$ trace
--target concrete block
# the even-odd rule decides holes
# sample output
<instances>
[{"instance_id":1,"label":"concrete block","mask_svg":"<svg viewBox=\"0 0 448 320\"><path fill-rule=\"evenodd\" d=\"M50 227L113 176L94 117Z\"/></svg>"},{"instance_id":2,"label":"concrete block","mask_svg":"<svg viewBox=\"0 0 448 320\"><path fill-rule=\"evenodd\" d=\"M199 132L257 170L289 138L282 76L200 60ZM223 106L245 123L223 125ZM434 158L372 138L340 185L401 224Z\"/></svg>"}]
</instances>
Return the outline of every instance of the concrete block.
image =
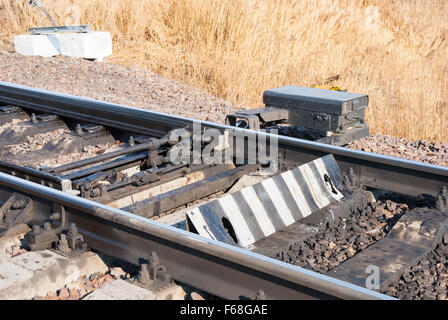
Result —
<instances>
[{"instance_id":1,"label":"concrete block","mask_svg":"<svg viewBox=\"0 0 448 320\"><path fill-rule=\"evenodd\" d=\"M15 51L20 54L30 56L36 56L49 57L54 56L60 54L59 46L59 42L56 34L52 35L32 35L26 34L24 35L18 35L14 36Z\"/></svg>"},{"instance_id":2,"label":"concrete block","mask_svg":"<svg viewBox=\"0 0 448 320\"><path fill-rule=\"evenodd\" d=\"M109 32L90 32L88 33L73 33L61 34L59 35L60 45L60 53L67 56L91 59L101 59L112 54L112 40Z\"/></svg>"},{"instance_id":3,"label":"concrete block","mask_svg":"<svg viewBox=\"0 0 448 320\"><path fill-rule=\"evenodd\" d=\"M264 180L232 193L228 193L212 201L187 211L187 228L196 232L200 235L207 238L246 248L257 241L267 237L288 226L307 217L311 217L325 207L341 200L347 192L340 176L340 171L333 155L328 155Z\"/></svg>"},{"instance_id":4,"label":"concrete block","mask_svg":"<svg viewBox=\"0 0 448 320\"><path fill-rule=\"evenodd\" d=\"M103 58L112 54L112 40L109 32L90 32L86 33L54 33L34 35L28 34L14 36L15 49L17 53L25 55L33 55L45 57L51 57L59 54L72 57L91 59L103 60Z\"/></svg>"},{"instance_id":5,"label":"concrete block","mask_svg":"<svg viewBox=\"0 0 448 320\"><path fill-rule=\"evenodd\" d=\"M70 282L75 281L82 276L89 276L96 272L104 273L108 271L107 267L101 259L95 254L91 252L84 253L77 257L68 258L48 250L34 252L30 252L11 258L4 254L0 254L0 299L31 299L36 296L44 296L49 292L55 291L63 287Z\"/></svg>"},{"instance_id":6,"label":"concrete block","mask_svg":"<svg viewBox=\"0 0 448 320\"><path fill-rule=\"evenodd\" d=\"M119 279L115 280L115 281L108 283L86 296L83 300L184 300L186 295L186 294L182 287L175 284L171 284L156 290L149 290L142 288L127 281Z\"/></svg>"}]
</instances>

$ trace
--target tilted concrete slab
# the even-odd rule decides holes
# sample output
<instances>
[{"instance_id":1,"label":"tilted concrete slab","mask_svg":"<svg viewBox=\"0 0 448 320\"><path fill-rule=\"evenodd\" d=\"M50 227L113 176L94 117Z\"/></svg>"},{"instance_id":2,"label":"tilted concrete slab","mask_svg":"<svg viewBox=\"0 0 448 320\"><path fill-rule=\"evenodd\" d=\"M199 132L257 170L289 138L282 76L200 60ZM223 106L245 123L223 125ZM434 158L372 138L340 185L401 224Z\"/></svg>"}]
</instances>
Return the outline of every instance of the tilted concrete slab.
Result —
<instances>
[{"instance_id":1,"label":"tilted concrete slab","mask_svg":"<svg viewBox=\"0 0 448 320\"><path fill-rule=\"evenodd\" d=\"M8 254L0 253L0 299L31 299L36 296L44 296L49 292L55 291L63 287L70 282L75 281L82 276L89 276L94 273L99 272L104 273L108 271L107 267L101 259L95 254L91 252L84 253L76 257L68 258L48 250L25 253L12 258Z\"/></svg>"},{"instance_id":2,"label":"tilted concrete slab","mask_svg":"<svg viewBox=\"0 0 448 320\"><path fill-rule=\"evenodd\" d=\"M182 287L175 284L171 284L156 290L150 290L142 288L127 281L120 279L118 279L105 285L86 296L83 300L184 300L186 295L186 294Z\"/></svg>"},{"instance_id":3,"label":"tilted concrete slab","mask_svg":"<svg viewBox=\"0 0 448 320\"><path fill-rule=\"evenodd\" d=\"M187 224L188 230L209 238L246 248L258 241L271 235L280 230L317 212L328 205L342 200L348 193L342 182L341 174L333 155L328 155L288 171L228 194L198 207L187 210Z\"/></svg>"}]
</instances>

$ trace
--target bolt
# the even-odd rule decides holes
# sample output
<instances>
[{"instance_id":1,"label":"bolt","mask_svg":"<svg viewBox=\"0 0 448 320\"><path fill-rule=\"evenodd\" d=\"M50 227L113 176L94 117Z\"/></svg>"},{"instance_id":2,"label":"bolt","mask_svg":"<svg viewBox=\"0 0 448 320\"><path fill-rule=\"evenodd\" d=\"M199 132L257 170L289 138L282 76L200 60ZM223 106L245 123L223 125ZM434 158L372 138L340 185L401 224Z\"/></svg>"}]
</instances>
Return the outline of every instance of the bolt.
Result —
<instances>
[{"instance_id":1,"label":"bolt","mask_svg":"<svg viewBox=\"0 0 448 320\"><path fill-rule=\"evenodd\" d=\"M25 205L26 203L24 199L21 199L14 201L11 207L11 208L15 210L20 209L21 209L26 206Z\"/></svg>"},{"instance_id":2,"label":"bolt","mask_svg":"<svg viewBox=\"0 0 448 320\"><path fill-rule=\"evenodd\" d=\"M145 285L151 282L151 281L148 269L148 264L141 264L141 270L139 271L138 278L139 283Z\"/></svg>"},{"instance_id":3,"label":"bolt","mask_svg":"<svg viewBox=\"0 0 448 320\"><path fill-rule=\"evenodd\" d=\"M77 123L76 128L75 130L76 134L81 135L83 134L83 130L80 124L78 124Z\"/></svg>"},{"instance_id":4,"label":"bolt","mask_svg":"<svg viewBox=\"0 0 448 320\"><path fill-rule=\"evenodd\" d=\"M37 119L35 113L32 113L30 119L33 124L36 124L37 123Z\"/></svg>"},{"instance_id":5,"label":"bolt","mask_svg":"<svg viewBox=\"0 0 448 320\"><path fill-rule=\"evenodd\" d=\"M99 184L98 186L92 189L91 190L90 196L92 197L96 197L101 196L102 192L101 191L102 188L100 187L104 185L103 184Z\"/></svg>"},{"instance_id":6,"label":"bolt","mask_svg":"<svg viewBox=\"0 0 448 320\"><path fill-rule=\"evenodd\" d=\"M44 229L45 231L49 231L52 230L51 225L51 223L49 222L45 222L44 225Z\"/></svg>"},{"instance_id":7,"label":"bolt","mask_svg":"<svg viewBox=\"0 0 448 320\"><path fill-rule=\"evenodd\" d=\"M347 173L347 176L351 183L354 184L354 181L356 177L354 171L355 170L351 167L350 167Z\"/></svg>"},{"instance_id":8,"label":"bolt","mask_svg":"<svg viewBox=\"0 0 448 320\"><path fill-rule=\"evenodd\" d=\"M78 231L77 227L75 223L71 223L69 228L68 235L71 237L78 235Z\"/></svg>"},{"instance_id":9,"label":"bolt","mask_svg":"<svg viewBox=\"0 0 448 320\"><path fill-rule=\"evenodd\" d=\"M130 136L129 140L129 144L130 146L134 146L135 142L133 136Z\"/></svg>"},{"instance_id":10,"label":"bolt","mask_svg":"<svg viewBox=\"0 0 448 320\"><path fill-rule=\"evenodd\" d=\"M61 234L60 239L58 242L58 247L56 248L62 252L67 253L71 251L71 248L69 247L67 239L65 234Z\"/></svg>"},{"instance_id":11,"label":"bolt","mask_svg":"<svg viewBox=\"0 0 448 320\"><path fill-rule=\"evenodd\" d=\"M158 266L160 262L158 256L156 252L151 252L149 260L150 264L150 266L154 268Z\"/></svg>"},{"instance_id":12,"label":"bolt","mask_svg":"<svg viewBox=\"0 0 448 320\"><path fill-rule=\"evenodd\" d=\"M52 220L56 220L60 218L60 213L56 212L55 212L51 215L50 215L49 219Z\"/></svg>"},{"instance_id":13,"label":"bolt","mask_svg":"<svg viewBox=\"0 0 448 320\"><path fill-rule=\"evenodd\" d=\"M443 211L447 211L448 213L448 188L445 186L443 186L440 190L436 200L437 209L438 209L443 212Z\"/></svg>"},{"instance_id":14,"label":"bolt","mask_svg":"<svg viewBox=\"0 0 448 320\"><path fill-rule=\"evenodd\" d=\"M344 177L344 184L347 189L351 192L353 192L359 185L359 180L352 167L351 166Z\"/></svg>"},{"instance_id":15,"label":"bolt","mask_svg":"<svg viewBox=\"0 0 448 320\"><path fill-rule=\"evenodd\" d=\"M266 300L266 296L263 290L258 290L255 296L255 300Z\"/></svg>"}]
</instances>

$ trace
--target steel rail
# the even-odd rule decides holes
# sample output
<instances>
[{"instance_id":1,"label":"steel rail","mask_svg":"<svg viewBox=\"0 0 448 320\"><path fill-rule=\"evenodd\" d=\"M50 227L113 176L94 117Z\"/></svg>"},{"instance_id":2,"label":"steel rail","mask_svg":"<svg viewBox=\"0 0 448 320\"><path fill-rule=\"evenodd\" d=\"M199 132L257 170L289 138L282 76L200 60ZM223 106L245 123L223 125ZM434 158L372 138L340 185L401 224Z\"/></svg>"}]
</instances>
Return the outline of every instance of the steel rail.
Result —
<instances>
[{"instance_id":1,"label":"steel rail","mask_svg":"<svg viewBox=\"0 0 448 320\"><path fill-rule=\"evenodd\" d=\"M341 169L345 171L351 167L361 180L368 186L415 196L421 194L437 195L442 186L448 185L448 168L429 164L365 152L299 139L283 136L278 136L280 159L280 164L282 168L297 166L327 154L333 154ZM172 129L192 126L194 121L205 127L254 134L260 137L264 135L270 140L274 135L270 134L232 127L220 124L136 108L58 93L33 88L4 82L0 82L0 102L12 104L39 111L52 113L65 117L87 121L123 130L160 137Z\"/></svg>"},{"instance_id":2,"label":"steel rail","mask_svg":"<svg viewBox=\"0 0 448 320\"><path fill-rule=\"evenodd\" d=\"M263 290L268 299L393 299L388 296L295 266L254 253L169 226L120 210L6 174L0 172L0 194L5 195L15 192L24 194L32 198L35 210L39 210L44 220L46 212L50 215L54 204L62 205L65 209L67 222L75 222L91 248L137 265L149 257L150 251L155 251L171 276L176 280L226 299L254 298L257 290Z\"/></svg>"},{"instance_id":3,"label":"steel rail","mask_svg":"<svg viewBox=\"0 0 448 320\"><path fill-rule=\"evenodd\" d=\"M100 155L85 159L58 166L50 170L49 172L60 173L97 163L119 157L119 156L126 155L143 151L149 151L151 145L152 147L152 142L150 142L127 147L125 147L118 150L106 153Z\"/></svg>"},{"instance_id":4,"label":"steel rail","mask_svg":"<svg viewBox=\"0 0 448 320\"><path fill-rule=\"evenodd\" d=\"M88 99L81 98L81 100L73 99L75 96L60 94L55 95L48 91L40 90L24 86L0 82L0 90L1 102L9 104L16 104L36 111L56 114L62 117L81 120L101 125L119 129L157 137L161 137L174 128L179 128L184 126L185 122L174 121L169 124L164 120L162 116L155 114L145 118L140 121L135 121L134 114L129 114L123 113L123 109L120 110L119 105L111 104L109 106L116 106L105 110L102 102ZM89 108L83 108L87 102ZM102 112L107 112L103 117Z\"/></svg>"},{"instance_id":5,"label":"steel rail","mask_svg":"<svg viewBox=\"0 0 448 320\"><path fill-rule=\"evenodd\" d=\"M25 167L10 163L0 160L0 172L4 172L9 173L16 176L21 176L22 178L43 184L47 184L48 186L62 190L67 191L71 189L71 181L67 179L51 175L51 174L31 168Z\"/></svg>"}]
</instances>

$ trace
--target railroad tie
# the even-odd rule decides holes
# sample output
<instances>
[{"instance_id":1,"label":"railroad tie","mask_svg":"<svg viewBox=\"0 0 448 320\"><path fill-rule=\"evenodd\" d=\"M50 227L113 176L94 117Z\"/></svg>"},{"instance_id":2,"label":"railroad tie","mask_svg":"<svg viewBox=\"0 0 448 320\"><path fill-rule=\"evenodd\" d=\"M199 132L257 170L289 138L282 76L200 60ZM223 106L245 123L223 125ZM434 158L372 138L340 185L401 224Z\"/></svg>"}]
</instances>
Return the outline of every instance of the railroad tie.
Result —
<instances>
[{"instance_id":1,"label":"railroad tie","mask_svg":"<svg viewBox=\"0 0 448 320\"><path fill-rule=\"evenodd\" d=\"M415 265L425 257L429 252L435 248L448 228L448 212L443 212L438 210L426 208L415 208L402 217L400 219L385 238L380 240L359 253L327 273L327 275L362 287L367 287L370 285L376 285L378 290L385 290L392 281L398 280L401 274L405 268L409 268Z\"/></svg>"},{"instance_id":2,"label":"railroad tie","mask_svg":"<svg viewBox=\"0 0 448 320\"><path fill-rule=\"evenodd\" d=\"M340 200L348 194L343 185L340 172L333 155L328 155L308 163L232 193L223 196L217 199L187 211L187 226L189 230L207 238L246 248L255 242L268 236L306 217L332 203Z\"/></svg>"}]
</instances>

